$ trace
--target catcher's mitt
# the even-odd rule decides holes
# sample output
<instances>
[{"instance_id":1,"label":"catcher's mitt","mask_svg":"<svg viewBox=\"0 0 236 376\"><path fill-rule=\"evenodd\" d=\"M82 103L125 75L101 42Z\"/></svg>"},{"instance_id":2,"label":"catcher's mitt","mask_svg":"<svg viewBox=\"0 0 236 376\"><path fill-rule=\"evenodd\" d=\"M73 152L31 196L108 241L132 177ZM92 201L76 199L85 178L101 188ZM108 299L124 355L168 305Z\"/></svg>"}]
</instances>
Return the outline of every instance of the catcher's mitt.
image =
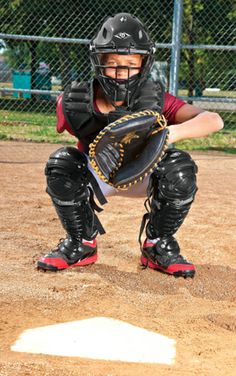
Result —
<instances>
[{"instance_id":1,"label":"catcher's mitt","mask_svg":"<svg viewBox=\"0 0 236 376\"><path fill-rule=\"evenodd\" d=\"M93 142L89 147L89 155L91 164L98 175L102 180L118 189L126 189L130 186L142 180L156 168L158 163L164 155L167 147L168 135L167 123L165 117L157 112L150 110L145 110L133 114L124 116L104 128L97 136Z\"/></svg>"}]
</instances>

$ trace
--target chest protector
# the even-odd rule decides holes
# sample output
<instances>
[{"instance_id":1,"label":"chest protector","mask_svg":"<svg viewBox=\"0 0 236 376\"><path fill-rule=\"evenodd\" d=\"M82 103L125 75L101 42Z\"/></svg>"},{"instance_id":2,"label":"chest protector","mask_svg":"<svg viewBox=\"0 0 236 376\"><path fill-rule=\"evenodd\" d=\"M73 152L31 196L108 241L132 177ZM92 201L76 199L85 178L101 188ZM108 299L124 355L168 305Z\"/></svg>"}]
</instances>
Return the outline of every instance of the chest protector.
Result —
<instances>
[{"instance_id":1,"label":"chest protector","mask_svg":"<svg viewBox=\"0 0 236 376\"><path fill-rule=\"evenodd\" d=\"M64 116L73 131L83 145L87 148L101 130L110 123L125 115L147 109L155 110L162 113L164 105L164 85L160 82L146 81L144 85L137 91L137 95L133 99L129 108L121 106L109 113L101 113L96 111L94 107L94 88L98 81L94 80L89 82L81 82L75 81L71 84L67 86L64 92L62 102Z\"/></svg>"}]
</instances>

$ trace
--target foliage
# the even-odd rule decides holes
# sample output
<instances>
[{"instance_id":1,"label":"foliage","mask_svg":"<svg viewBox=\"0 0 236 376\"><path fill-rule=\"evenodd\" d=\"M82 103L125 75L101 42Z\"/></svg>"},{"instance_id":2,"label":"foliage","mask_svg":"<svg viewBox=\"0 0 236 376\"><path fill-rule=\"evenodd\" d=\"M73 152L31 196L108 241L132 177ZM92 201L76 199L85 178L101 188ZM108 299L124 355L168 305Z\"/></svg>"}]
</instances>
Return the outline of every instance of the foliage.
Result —
<instances>
[{"instance_id":1,"label":"foliage","mask_svg":"<svg viewBox=\"0 0 236 376\"><path fill-rule=\"evenodd\" d=\"M161 11L161 16L157 17L156 13L151 9L153 5L148 0L140 1L130 0L128 6L126 0L120 0L119 4L114 4L108 1L101 2L96 0L88 8L88 1L82 0L70 1L68 7L68 0L56 0L52 2L48 0L0 0L0 13L1 31L6 33L30 35L54 36L91 39L97 28L98 13L100 21L108 15L122 10L131 11L140 18L147 26L153 39L160 43L170 42L172 30L172 4L167 0L157 0L154 6ZM235 44L236 0L184 0L184 6L182 43L193 44ZM236 62L235 54L229 55L227 67L223 63L226 55L215 51L191 50L184 50L180 71L180 80L185 82L185 86L192 90L197 83L209 87L217 86L226 72L235 68ZM71 80L74 71L80 72L80 76L87 77L90 71L87 47L83 46L66 46L37 42L36 46L37 60L32 63L37 65L42 60L49 64L53 74L64 78L64 82ZM29 43L21 43L21 47L15 42L7 41L8 51L7 55L11 66L15 68L23 63L28 69L31 62ZM163 60L160 55L164 53L160 49L157 53L157 60Z\"/></svg>"},{"instance_id":2,"label":"foliage","mask_svg":"<svg viewBox=\"0 0 236 376\"><path fill-rule=\"evenodd\" d=\"M236 20L235 1L231 0L208 0L207 2L203 0L184 0L183 35L182 41L186 44L204 44L231 45L235 45L235 24ZM183 50L183 59L181 63L180 76L180 80L186 82L185 86L189 88L189 95L192 95L192 91L197 84L200 84L202 88L207 87L218 87L222 81L226 80L225 86L227 89L227 79L224 79L225 73L229 70L234 68L236 63L236 56L230 52L200 50L189 50ZM225 63L227 59L227 68Z\"/></svg>"},{"instance_id":3,"label":"foliage","mask_svg":"<svg viewBox=\"0 0 236 376\"><path fill-rule=\"evenodd\" d=\"M27 44L13 41L12 41L8 43L8 47L5 51L4 54L8 63L9 66L14 69L19 70L19 69L26 70L30 69L31 64L31 60L29 48L28 48Z\"/></svg>"}]
</instances>

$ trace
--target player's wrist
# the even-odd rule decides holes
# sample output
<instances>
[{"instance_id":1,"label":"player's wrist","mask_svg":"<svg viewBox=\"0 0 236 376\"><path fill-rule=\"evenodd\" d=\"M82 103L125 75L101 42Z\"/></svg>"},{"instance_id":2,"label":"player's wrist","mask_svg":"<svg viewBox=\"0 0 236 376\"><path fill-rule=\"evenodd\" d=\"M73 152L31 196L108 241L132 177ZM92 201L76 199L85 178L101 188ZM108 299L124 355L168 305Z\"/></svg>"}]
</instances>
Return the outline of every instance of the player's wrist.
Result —
<instances>
[{"instance_id":1,"label":"player's wrist","mask_svg":"<svg viewBox=\"0 0 236 376\"><path fill-rule=\"evenodd\" d=\"M176 142L177 140L178 142L176 134L175 127L174 125L170 126L167 127L169 131L168 140L168 144L172 144Z\"/></svg>"}]
</instances>

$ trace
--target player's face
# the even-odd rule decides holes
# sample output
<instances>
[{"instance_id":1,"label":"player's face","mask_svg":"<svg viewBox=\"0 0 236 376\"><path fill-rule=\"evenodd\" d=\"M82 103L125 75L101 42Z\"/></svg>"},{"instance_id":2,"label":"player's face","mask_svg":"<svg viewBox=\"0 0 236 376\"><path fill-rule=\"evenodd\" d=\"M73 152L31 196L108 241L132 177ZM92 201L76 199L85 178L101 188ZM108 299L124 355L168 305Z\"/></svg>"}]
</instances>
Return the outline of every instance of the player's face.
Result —
<instances>
[{"instance_id":1,"label":"player's face","mask_svg":"<svg viewBox=\"0 0 236 376\"><path fill-rule=\"evenodd\" d=\"M141 68L142 62L142 56L138 54L128 55L111 54L107 54L104 61L104 65L108 66L108 68L105 68L104 72L106 76L117 79L125 80L139 73ZM129 69L126 68L128 67Z\"/></svg>"}]
</instances>

